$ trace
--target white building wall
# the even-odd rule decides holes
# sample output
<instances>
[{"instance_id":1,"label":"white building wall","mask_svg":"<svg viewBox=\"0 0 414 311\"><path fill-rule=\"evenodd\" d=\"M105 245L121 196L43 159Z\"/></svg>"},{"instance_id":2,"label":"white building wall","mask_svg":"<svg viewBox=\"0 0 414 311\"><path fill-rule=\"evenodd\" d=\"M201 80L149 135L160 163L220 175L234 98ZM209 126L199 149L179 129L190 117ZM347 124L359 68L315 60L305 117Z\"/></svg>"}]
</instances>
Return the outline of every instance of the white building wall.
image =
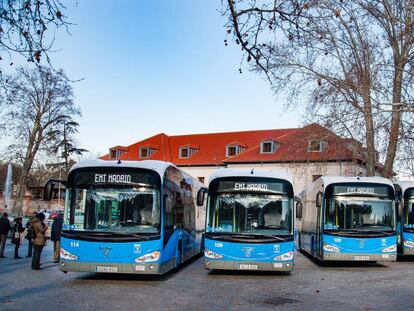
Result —
<instances>
[{"instance_id":1,"label":"white building wall","mask_svg":"<svg viewBox=\"0 0 414 311\"><path fill-rule=\"evenodd\" d=\"M216 166L202 166L204 167L196 166L191 167L185 166L181 166L180 169L181 169L192 176L193 177L198 179L200 178L204 178L204 184L207 185L210 174L218 168L220 167Z\"/></svg>"},{"instance_id":2,"label":"white building wall","mask_svg":"<svg viewBox=\"0 0 414 311\"><path fill-rule=\"evenodd\" d=\"M271 170L291 173L294 183L294 190L296 194L300 192L311 184L316 176L321 175L357 176L359 174L365 174L366 171L364 167L355 163L328 162L326 163L279 163L247 164L229 164L226 168L243 169ZM187 173L196 178L204 177L204 184L208 184L210 174L218 168L227 169L223 167L211 166L205 167L180 167Z\"/></svg>"}]
</instances>

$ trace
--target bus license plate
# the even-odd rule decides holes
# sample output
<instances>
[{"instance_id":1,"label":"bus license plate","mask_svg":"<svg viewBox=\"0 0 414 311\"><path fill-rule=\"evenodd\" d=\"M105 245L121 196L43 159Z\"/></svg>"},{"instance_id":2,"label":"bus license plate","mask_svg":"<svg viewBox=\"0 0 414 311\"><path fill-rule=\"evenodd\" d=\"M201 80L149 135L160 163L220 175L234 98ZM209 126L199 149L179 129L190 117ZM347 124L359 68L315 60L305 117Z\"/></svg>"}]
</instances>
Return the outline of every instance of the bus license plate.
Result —
<instances>
[{"instance_id":1,"label":"bus license plate","mask_svg":"<svg viewBox=\"0 0 414 311\"><path fill-rule=\"evenodd\" d=\"M240 264L239 268L245 270L256 270L258 269L258 265L252 265L244 264Z\"/></svg>"},{"instance_id":2,"label":"bus license plate","mask_svg":"<svg viewBox=\"0 0 414 311\"><path fill-rule=\"evenodd\" d=\"M117 271L117 267L109 267L97 266L96 268L96 272L101 272L112 273L116 273Z\"/></svg>"},{"instance_id":3,"label":"bus license plate","mask_svg":"<svg viewBox=\"0 0 414 311\"><path fill-rule=\"evenodd\" d=\"M370 260L369 256L354 256L354 260L361 261L368 261Z\"/></svg>"}]
</instances>

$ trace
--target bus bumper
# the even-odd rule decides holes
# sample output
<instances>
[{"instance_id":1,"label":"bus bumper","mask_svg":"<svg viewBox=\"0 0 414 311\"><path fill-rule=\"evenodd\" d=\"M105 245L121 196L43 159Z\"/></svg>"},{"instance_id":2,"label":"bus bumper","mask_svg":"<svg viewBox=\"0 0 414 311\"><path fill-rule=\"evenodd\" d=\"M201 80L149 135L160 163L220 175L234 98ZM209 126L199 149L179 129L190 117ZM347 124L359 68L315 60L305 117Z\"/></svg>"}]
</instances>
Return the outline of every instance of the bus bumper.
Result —
<instances>
[{"instance_id":1,"label":"bus bumper","mask_svg":"<svg viewBox=\"0 0 414 311\"><path fill-rule=\"evenodd\" d=\"M67 261L61 260L59 265L61 271L66 272L79 272L102 273L109 273L132 274L151 274L160 275L165 273L174 268L175 264L175 260L173 259L169 261L164 263L156 263L134 264L111 263L107 262L85 262Z\"/></svg>"},{"instance_id":2,"label":"bus bumper","mask_svg":"<svg viewBox=\"0 0 414 311\"><path fill-rule=\"evenodd\" d=\"M281 262L253 262L224 260L211 260L204 258L204 265L205 269L210 270L239 270L248 271L246 270L255 271L292 271L294 266L293 261Z\"/></svg>"},{"instance_id":3,"label":"bus bumper","mask_svg":"<svg viewBox=\"0 0 414 311\"><path fill-rule=\"evenodd\" d=\"M323 255L323 260L330 261L390 261L388 262L396 261L397 257L396 253L375 254L365 253L328 253L324 252Z\"/></svg>"}]
</instances>

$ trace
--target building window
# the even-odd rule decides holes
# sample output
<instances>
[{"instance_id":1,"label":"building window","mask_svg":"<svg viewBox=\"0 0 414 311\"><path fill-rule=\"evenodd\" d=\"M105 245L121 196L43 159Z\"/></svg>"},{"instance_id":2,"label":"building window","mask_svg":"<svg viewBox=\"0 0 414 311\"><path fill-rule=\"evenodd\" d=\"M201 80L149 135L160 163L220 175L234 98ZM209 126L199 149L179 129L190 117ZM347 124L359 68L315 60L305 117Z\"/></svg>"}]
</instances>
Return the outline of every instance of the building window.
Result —
<instances>
[{"instance_id":1,"label":"building window","mask_svg":"<svg viewBox=\"0 0 414 311\"><path fill-rule=\"evenodd\" d=\"M238 146L227 146L226 155L227 157L232 156L233 156L237 155L238 151L237 153L238 149Z\"/></svg>"},{"instance_id":2,"label":"building window","mask_svg":"<svg viewBox=\"0 0 414 311\"><path fill-rule=\"evenodd\" d=\"M140 148L139 151L139 157L142 158L148 158L149 156L149 151L148 149L150 148Z\"/></svg>"},{"instance_id":3,"label":"building window","mask_svg":"<svg viewBox=\"0 0 414 311\"><path fill-rule=\"evenodd\" d=\"M179 153L179 157L182 158L189 158L189 148L180 148Z\"/></svg>"},{"instance_id":4,"label":"building window","mask_svg":"<svg viewBox=\"0 0 414 311\"><path fill-rule=\"evenodd\" d=\"M277 146L277 143L274 141L263 141L265 142L261 142L260 149L260 153L272 153L276 150Z\"/></svg>"},{"instance_id":5,"label":"building window","mask_svg":"<svg viewBox=\"0 0 414 311\"><path fill-rule=\"evenodd\" d=\"M110 153L110 158L113 159L117 158L117 154L116 150L111 150Z\"/></svg>"},{"instance_id":6,"label":"building window","mask_svg":"<svg viewBox=\"0 0 414 311\"><path fill-rule=\"evenodd\" d=\"M139 157L142 158L148 158L152 156L155 152L156 150L154 148L146 147L143 147L139 148Z\"/></svg>"},{"instance_id":7,"label":"building window","mask_svg":"<svg viewBox=\"0 0 414 311\"><path fill-rule=\"evenodd\" d=\"M197 177L200 182L203 183L204 183L205 179L205 177Z\"/></svg>"},{"instance_id":8,"label":"building window","mask_svg":"<svg viewBox=\"0 0 414 311\"><path fill-rule=\"evenodd\" d=\"M327 141L321 140L310 140L308 144L308 152L321 152L326 150L328 145Z\"/></svg>"}]
</instances>

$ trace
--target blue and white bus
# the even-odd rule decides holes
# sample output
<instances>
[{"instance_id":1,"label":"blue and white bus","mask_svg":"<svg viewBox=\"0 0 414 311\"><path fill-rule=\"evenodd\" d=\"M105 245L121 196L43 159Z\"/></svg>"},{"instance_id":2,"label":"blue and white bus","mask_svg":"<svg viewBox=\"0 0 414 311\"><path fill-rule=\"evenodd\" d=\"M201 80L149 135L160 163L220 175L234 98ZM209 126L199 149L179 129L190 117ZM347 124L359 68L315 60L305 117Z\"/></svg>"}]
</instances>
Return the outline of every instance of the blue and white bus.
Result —
<instances>
[{"instance_id":1,"label":"blue and white bus","mask_svg":"<svg viewBox=\"0 0 414 311\"><path fill-rule=\"evenodd\" d=\"M399 241L398 253L403 256L408 255L414 255L414 182L410 181L401 181L393 183L396 191L396 195L399 201L398 215L399 233L400 238Z\"/></svg>"},{"instance_id":2,"label":"blue and white bus","mask_svg":"<svg viewBox=\"0 0 414 311\"><path fill-rule=\"evenodd\" d=\"M60 269L64 272L98 272L113 273L162 274L174 268L178 268L182 263L201 252L201 237L204 230L205 218L204 194L207 190L201 183L170 163L158 161L114 161L92 160L77 163L69 173L66 184L64 225L61 241ZM45 189L50 192L50 186Z\"/></svg>"},{"instance_id":3,"label":"blue and white bus","mask_svg":"<svg viewBox=\"0 0 414 311\"><path fill-rule=\"evenodd\" d=\"M397 251L396 209L393 184L387 179L379 177L345 177L325 176L320 178L298 195L300 199L297 205L296 218L301 219L298 239L299 249L309 254L320 261L396 261Z\"/></svg>"},{"instance_id":4,"label":"blue and white bus","mask_svg":"<svg viewBox=\"0 0 414 311\"><path fill-rule=\"evenodd\" d=\"M208 190L206 229L204 240L204 265L206 269L284 271L292 271L294 264L294 241L293 237L294 227L293 202L294 196L291 176L287 174L268 171L248 170L219 169L211 175Z\"/></svg>"}]
</instances>

